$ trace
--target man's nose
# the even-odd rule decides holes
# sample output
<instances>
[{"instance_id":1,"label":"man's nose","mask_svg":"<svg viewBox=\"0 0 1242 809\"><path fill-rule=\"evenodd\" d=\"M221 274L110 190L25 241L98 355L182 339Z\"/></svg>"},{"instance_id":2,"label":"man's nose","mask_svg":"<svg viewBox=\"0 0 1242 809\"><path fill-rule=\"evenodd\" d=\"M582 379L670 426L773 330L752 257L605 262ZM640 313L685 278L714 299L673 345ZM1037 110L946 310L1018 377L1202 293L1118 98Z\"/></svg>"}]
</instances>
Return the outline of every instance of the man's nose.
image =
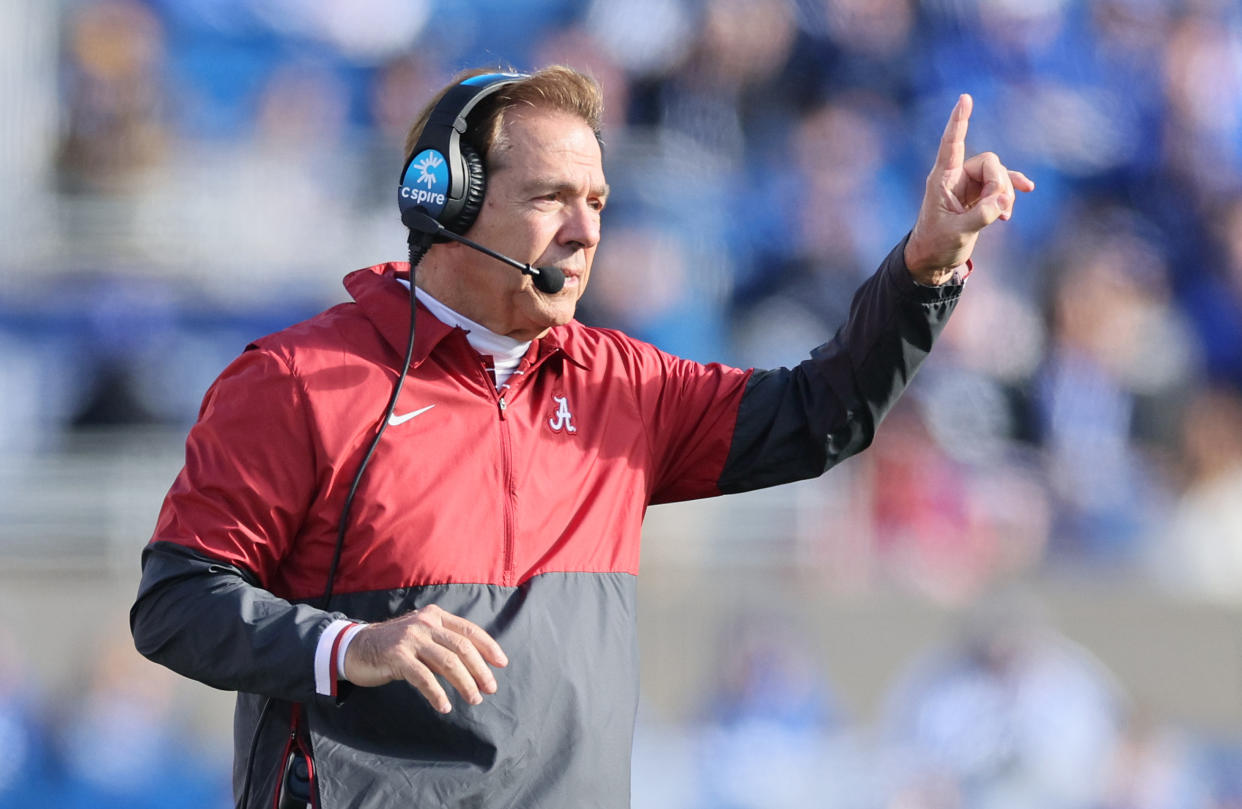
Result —
<instances>
[{"instance_id":1,"label":"man's nose","mask_svg":"<svg viewBox=\"0 0 1242 809\"><path fill-rule=\"evenodd\" d=\"M566 217L561 230L561 238L563 243L579 245L584 248L589 249L594 247L598 244L600 237L600 216L598 211L593 208L585 201L581 201L566 207Z\"/></svg>"}]
</instances>

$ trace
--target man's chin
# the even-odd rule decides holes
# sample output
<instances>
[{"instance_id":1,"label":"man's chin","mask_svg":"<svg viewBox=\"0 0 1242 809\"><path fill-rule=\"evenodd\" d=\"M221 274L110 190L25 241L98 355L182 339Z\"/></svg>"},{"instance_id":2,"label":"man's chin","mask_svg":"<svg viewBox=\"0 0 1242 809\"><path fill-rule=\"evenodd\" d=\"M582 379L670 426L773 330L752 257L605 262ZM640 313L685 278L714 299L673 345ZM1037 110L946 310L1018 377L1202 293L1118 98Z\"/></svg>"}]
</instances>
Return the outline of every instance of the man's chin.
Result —
<instances>
[{"instance_id":1,"label":"man's chin","mask_svg":"<svg viewBox=\"0 0 1242 809\"><path fill-rule=\"evenodd\" d=\"M531 327L531 331L541 333L552 328L565 325L572 321L576 308L576 300L558 295L552 296L546 296L541 293L534 293L538 299L525 307L526 322Z\"/></svg>"},{"instance_id":2,"label":"man's chin","mask_svg":"<svg viewBox=\"0 0 1242 809\"><path fill-rule=\"evenodd\" d=\"M575 313L574 307L558 307L546 320L546 324L548 328L566 325L572 321Z\"/></svg>"}]
</instances>

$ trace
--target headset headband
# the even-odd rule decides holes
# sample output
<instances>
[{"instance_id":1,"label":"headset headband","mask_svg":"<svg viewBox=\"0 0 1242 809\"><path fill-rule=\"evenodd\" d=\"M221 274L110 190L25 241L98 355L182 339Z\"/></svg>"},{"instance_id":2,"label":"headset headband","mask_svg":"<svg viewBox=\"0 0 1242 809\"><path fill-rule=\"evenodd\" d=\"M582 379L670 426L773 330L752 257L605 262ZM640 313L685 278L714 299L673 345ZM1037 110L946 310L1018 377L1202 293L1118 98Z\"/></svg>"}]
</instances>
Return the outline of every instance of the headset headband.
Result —
<instances>
[{"instance_id":1,"label":"headset headband","mask_svg":"<svg viewBox=\"0 0 1242 809\"><path fill-rule=\"evenodd\" d=\"M401 214L418 209L434 218L448 229L460 234L469 228L481 205L485 184L482 159L462 137L468 131L470 114L482 101L506 86L529 77L525 74L505 73L490 73L471 77L450 88L430 113L427 122L400 175L398 201Z\"/></svg>"}]
</instances>

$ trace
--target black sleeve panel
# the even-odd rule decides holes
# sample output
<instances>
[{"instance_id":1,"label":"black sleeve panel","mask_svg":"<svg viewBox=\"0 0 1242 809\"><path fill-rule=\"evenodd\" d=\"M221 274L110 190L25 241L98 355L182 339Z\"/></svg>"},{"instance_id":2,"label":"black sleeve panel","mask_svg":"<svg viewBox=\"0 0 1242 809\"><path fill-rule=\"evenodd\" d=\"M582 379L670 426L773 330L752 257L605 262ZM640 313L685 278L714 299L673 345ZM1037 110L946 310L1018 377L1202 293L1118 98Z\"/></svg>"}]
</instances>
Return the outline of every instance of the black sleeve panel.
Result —
<instances>
[{"instance_id":1,"label":"black sleeve panel","mask_svg":"<svg viewBox=\"0 0 1242 809\"><path fill-rule=\"evenodd\" d=\"M907 386L955 307L962 288L961 283L929 288L915 283L904 263L904 238L874 275L856 291L847 321L831 341L813 350L809 358L794 368L754 372L742 398L728 457L718 484L723 493L735 493L818 476L835 464L869 446L878 424Z\"/></svg>"},{"instance_id":2,"label":"black sleeve panel","mask_svg":"<svg viewBox=\"0 0 1242 809\"><path fill-rule=\"evenodd\" d=\"M314 659L318 638L333 619L341 616L281 599L256 585L254 577L248 572L172 542L154 542L143 551L143 570L138 596L130 612L130 625L138 651L148 658L183 675L220 689L250 692L295 701L307 701L315 696Z\"/></svg>"}]
</instances>

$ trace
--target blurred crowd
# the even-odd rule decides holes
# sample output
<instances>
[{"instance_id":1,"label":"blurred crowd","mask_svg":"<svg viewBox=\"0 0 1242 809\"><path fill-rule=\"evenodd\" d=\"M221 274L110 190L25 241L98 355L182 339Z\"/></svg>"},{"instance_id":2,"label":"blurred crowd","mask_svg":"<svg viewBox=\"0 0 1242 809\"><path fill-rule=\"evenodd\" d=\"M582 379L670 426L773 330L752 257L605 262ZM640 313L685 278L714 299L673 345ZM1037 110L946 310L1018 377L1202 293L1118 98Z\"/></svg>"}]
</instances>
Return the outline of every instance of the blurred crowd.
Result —
<instances>
[{"instance_id":1,"label":"blurred crowd","mask_svg":"<svg viewBox=\"0 0 1242 809\"><path fill-rule=\"evenodd\" d=\"M172 697L174 676L139 657L127 635L104 633L93 649L73 661L73 684L64 695L46 688L29 669L18 640L7 627L0 630L0 809L31 809L56 806L65 809L222 809L231 805L227 758L217 744L207 743L190 723L177 717Z\"/></svg>"},{"instance_id":2,"label":"blurred crowd","mask_svg":"<svg viewBox=\"0 0 1242 809\"><path fill-rule=\"evenodd\" d=\"M1242 804L1242 754L1228 740L1188 735L1151 720L1089 652L1060 635L1048 622L1038 603L1014 592L965 615L953 635L915 655L890 681L875 721L861 721L836 701L824 673L796 643L765 626L733 638L724 659L722 687L708 695L694 723L680 728L640 722L635 765L635 805L653 809L881 809L1222 809Z\"/></svg>"},{"instance_id":3,"label":"blurred crowd","mask_svg":"<svg viewBox=\"0 0 1242 809\"><path fill-rule=\"evenodd\" d=\"M852 559L843 587L903 587L944 603L963 604L996 582L1029 574L1141 578L1182 597L1242 606L1242 5L1232 0L229 0L65 0L56 7L52 77L22 73L5 86L54 87L44 169L31 174L22 155L0 155L0 176L23 176L22 197L4 210L52 212L0 247L0 371L5 393L0 445L10 458L45 451L76 430L190 424L207 384L247 342L345 298L338 279L350 270L405 254L395 195L405 129L426 98L460 68L484 64L525 69L562 61L596 75L607 94L605 165L613 194L582 320L624 330L685 357L764 367L796 363L841 324L853 290L911 227L943 125L959 92L975 96L968 150L991 150L1038 182L1009 221L985 232L964 299L936 350L868 453L846 465L850 513L823 520L824 557ZM1204 796L1173 789L1188 755L1176 739L1115 710L1106 677L1053 655L1028 687L1001 675L1020 654L976 644L923 671L892 704L892 732L905 734L898 761L910 792L885 798L889 806L1197 807ZM807 705L754 704L772 689L749 685L715 708L709 758L743 796L756 759L733 741L738 727L768 722L773 752L810 733L844 762L860 755L824 693L806 693ZM1110 750L1109 768L1142 767L1148 793L1077 794L1087 750ZM37 765L42 749L0 674L0 746L18 740ZM1057 724L1056 738L1027 738L1026 721L1060 703L1059 688L1092 705ZM1023 744L1047 753L1059 786L1024 792ZM701 793L690 806L847 805L811 799L775 804ZM114 748L117 768L142 750ZM76 760L71 737L57 766ZM0 807L10 800L0 763ZM1239 805L1242 789L1216 805Z\"/></svg>"}]
</instances>

